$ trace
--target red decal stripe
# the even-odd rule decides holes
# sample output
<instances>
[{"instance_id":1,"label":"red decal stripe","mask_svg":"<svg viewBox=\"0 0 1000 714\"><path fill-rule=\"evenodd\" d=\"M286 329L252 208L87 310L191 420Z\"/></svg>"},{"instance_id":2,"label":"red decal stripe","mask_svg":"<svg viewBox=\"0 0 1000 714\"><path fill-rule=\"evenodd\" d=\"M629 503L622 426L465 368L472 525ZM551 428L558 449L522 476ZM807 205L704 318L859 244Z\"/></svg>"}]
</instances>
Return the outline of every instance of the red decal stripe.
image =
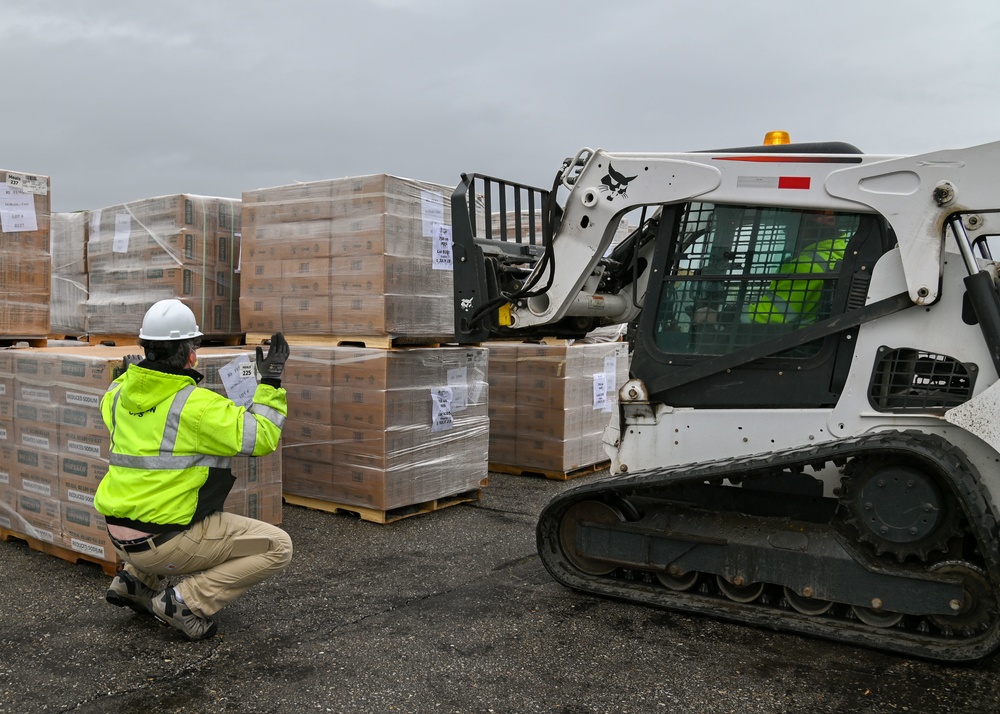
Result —
<instances>
[{"instance_id":1,"label":"red decal stripe","mask_svg":"<svg viewBox=\"0 0 1000 714\"><path fill-rule=\"evenodd\" d=\"M803 177L787 176L783 176L778 178L778 189L809 189L811 180L809 176Z\"/></svg>"}]
</instances>

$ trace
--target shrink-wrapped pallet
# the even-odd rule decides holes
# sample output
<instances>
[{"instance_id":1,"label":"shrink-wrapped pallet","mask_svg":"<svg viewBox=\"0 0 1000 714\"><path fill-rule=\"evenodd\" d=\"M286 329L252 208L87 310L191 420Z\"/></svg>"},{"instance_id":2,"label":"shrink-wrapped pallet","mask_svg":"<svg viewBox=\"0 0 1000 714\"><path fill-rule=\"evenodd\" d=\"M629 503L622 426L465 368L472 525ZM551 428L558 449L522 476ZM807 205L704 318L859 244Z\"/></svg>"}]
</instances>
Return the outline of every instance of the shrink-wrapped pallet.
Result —
<instances>
[{"instance_id":1,"label":"shrink-wrapped pallet","mask_svg":"<svg viewBox=\"0 0 1000 714\"><path fill-rule=\"evenodd\" d=\"M242 193L244 217L241 310L244 332L268 335L279 330L292 335L380 336L434 339L448 338L454 334L453 287L451 257L449 187L382 174L261 189Z\"/></svg>"},{"instance_id":2,"label":"shrink-wrapped pallet","mask_svg":"<svg viewBox=\"0 0 1000 714\"><path fill-rule=\"evenodd\" d=\"M241 201L234 199L180 194L145 199L92 211L88 239L89 298L87 304L88 332L93 335L137 335L147 308L161 299L178 298L191 308L203 333L209 337L241 334L239 315L239 268Z\"/></svg>"},{"instance_id":3,"label":"shrink-wrapped pallet","mask_svg":"<svg viewBox=\"0 0 1000 714\"><path fill-rule=\"evenodd\" d=\"M0 528L96 561L113 562L116 557L106 532L104 518L93 509L93 496L108 467L110 438L100 412L100 399L122 368L123 357L135 347L75 346L0 351ZM281 522L281 450L265 457L233 457L232 468L237 480L224 509L276 524ZM253 385L239 382L239 375L246 372L251 358L245 350L220 348L199 349L199 370L206 376L200 386L243 400Z\"/></svg>"},{"instance_id":4,"label":"shrink-wrapped pallet","mask_svg":"<svg viewBox=\"0 0 1000 714\"><path fill-rule=\"evenodd\" d=\"M579 470L603 464L609 460L603 444L603 433L617 404L617 389L628 379L628 352L626 342L607 342L594 344L568 344L489 343L490 405L490 464L498 468L567 475Z\"/></svg>"},{"instance_id":5,"label":"shrink-wrapped pallet","mask_svg":"<svg viewBox=\"0 0 1000 714\"><path fill-rule=\"evenodd\" d=\"M0 170L0 340L6 337L29 337L47 338L50 324L49 307L51 288L50 215L49 177Z\"/></svg>"},{"instance_id":6,"label":"shrink-wrapped pallet","mask_svg":"<svg viewBox=\"0 0 1000 714\"><path fill-rule=\"evenodd\" d=\"M356 506L384 513L479 489L487 477L487 453L490 429L487 408L487 354L484 348L433 347L388 350L348 347L299 346L294 347L282 381L288 391L289 414L284 433L284 487L287 494L348 506Z\"/></svg>"}]
</instances>

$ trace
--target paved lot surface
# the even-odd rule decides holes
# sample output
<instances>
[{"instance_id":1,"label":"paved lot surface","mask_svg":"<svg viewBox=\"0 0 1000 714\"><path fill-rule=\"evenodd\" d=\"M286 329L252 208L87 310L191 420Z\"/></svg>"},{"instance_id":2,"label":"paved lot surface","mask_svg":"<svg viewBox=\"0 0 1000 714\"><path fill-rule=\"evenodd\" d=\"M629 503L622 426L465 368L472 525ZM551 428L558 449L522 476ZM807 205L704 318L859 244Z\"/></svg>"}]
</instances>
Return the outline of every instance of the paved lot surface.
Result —
<instances>
[{"instance_id":1,"label":"paved lot surface","mask_svg":"<svg viewBox=\"0 0 1000 714\"><path fill-rule=\"evenodd\" d=\"M207 642L189 643L153 619L109 606L102 598L109 579L97 566L68 563L13 541L0 543L0 712L270 713L329 712L610 712L808 712L813 713L868 712L971 713L1000 711L1000 658L968 666L950 667L591 597L569 591L551 580L534 553L535 516L553 494L601 474L568 483L493 473L482 500L386 525L285 505L283 525L295 542L296 554L286 573L252 590L218 615L220 634Z\"/></svg>"}]
</instances>

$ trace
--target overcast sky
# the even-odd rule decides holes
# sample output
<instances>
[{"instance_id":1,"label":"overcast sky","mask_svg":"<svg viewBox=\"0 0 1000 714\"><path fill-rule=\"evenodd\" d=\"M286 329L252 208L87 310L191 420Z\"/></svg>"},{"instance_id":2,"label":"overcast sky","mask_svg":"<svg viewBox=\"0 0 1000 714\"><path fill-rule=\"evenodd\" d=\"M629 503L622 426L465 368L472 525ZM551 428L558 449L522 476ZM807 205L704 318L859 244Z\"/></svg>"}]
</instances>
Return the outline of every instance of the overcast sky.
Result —
<instances>
[{"instance_id":1,"label":"overcast sky","mask_svg":"<svg viewBox=\"0 0 1000 714\"><path fill-rule=\"evenodd\" d=\"M584 146L619 151L681 151L757 144L768 130L786 129L796 141L847 140L869 153L907 154L1000 141L1000 1L841 0L837 2L725 0L506 0L500 3L471 0L219 0L4 0L0 6L0 45L3 49L0 169L51 176L53 211L95 209L152 196L181 193L240 198L243 190L382 172L455 186L462 172L482 173L547 187L564 159Z\"/></svg>"}]
</instances>

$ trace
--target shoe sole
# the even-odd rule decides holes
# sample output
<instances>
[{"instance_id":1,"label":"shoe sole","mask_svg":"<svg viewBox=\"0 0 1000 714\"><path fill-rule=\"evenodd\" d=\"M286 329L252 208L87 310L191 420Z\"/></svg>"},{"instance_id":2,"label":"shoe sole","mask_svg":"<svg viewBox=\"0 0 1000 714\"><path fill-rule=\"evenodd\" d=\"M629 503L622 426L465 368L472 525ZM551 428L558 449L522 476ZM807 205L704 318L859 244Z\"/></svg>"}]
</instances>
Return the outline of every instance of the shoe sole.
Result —
<instances>
[{"instance_id":1,"label":"shoe sole","mask_svg":"<svg viewBox=\"0 0 1000 714\"><path fill-rule=\"evenodd\" d=\"M106 601L111 604L117 607L127 607L140 614L151 614L151 609L140 604L134 601L120 596L112 591L106 594Z\"/></svg>"}]
</instances>

